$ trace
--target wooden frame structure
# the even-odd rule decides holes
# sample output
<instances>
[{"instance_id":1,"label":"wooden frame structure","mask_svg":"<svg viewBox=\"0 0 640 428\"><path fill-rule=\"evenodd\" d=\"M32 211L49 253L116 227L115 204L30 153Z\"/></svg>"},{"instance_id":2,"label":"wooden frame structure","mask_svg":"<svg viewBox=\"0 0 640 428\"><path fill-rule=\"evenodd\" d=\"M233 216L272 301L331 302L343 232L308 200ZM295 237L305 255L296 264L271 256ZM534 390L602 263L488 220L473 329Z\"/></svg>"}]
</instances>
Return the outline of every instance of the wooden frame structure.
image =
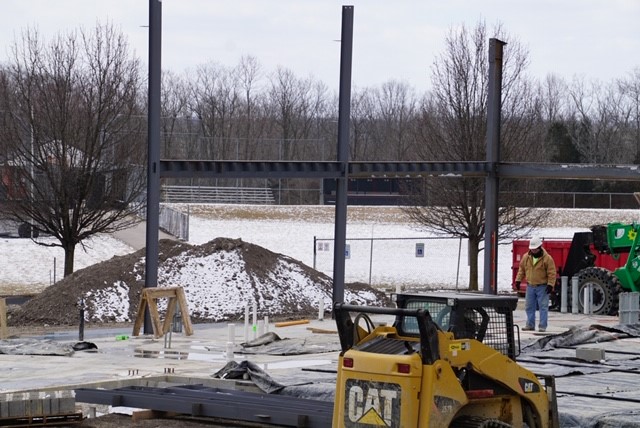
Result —
<instances>
[{"instance_id":1,"label":"wooden frame structure","mask_svg":"<svg viewBox=\"0 0 640 428\"><path fill-rule=\"evenodd\" d=\"M170 331L173 319L176 312L176 306L179 305L182 316L182 320L185 334L189 336L193 334L193 330L184 291L182 287L162 287L160 288L143 288L132 333L133 336L138 336L141 328L144 323L145 308L148 307L153 328L155 338L161 337ZM157 300L161 298L168 298L166 314L164 322L162 322L158 311Z\"/></svg>"}]
</instances>

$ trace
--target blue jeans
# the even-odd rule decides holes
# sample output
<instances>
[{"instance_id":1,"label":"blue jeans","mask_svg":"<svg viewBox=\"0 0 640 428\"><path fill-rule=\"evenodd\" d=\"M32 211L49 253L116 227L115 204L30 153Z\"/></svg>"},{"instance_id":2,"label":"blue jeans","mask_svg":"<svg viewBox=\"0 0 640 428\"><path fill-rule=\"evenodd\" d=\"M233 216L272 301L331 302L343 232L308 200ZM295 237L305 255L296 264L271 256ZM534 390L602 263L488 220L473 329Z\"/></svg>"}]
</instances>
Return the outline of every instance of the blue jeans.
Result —
<instances>
[{"instance_id":1,"label":"blue jeans","mask_svg":"<svg viewBox=\"0 0 640 428\"><path fill-rule=\"evenodd\" d=\"M526 325L529 327L535 328L535 318L536 308L538 308L540 312L539 328L547 329L548 315L549 297L546 290L546 284L534 286L527 286L525 300L525 310L527 317Z\"/></svg>"}]
</instances>

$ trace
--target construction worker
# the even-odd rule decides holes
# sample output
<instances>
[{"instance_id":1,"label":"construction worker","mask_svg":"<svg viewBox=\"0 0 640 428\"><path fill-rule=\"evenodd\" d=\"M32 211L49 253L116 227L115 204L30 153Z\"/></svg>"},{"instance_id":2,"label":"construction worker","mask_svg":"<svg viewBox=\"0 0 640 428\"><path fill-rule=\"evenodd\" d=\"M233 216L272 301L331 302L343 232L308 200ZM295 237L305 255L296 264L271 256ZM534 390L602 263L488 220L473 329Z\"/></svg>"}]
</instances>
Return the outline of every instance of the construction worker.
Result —
<instances>
[{"instance_id":1,"label":"construction worker","mask_svg":"<svg viewBox=\"0 0 640 428\"><path fill-rule=\"evenodd\" d=\"M538 331L545 332L548 324L549 294L551 292L556 281L556 267L553 258L542 247L543 240L539 237L534 237L530 240L529 247L529 251L525 254L520 262L515 284L519 291L521 282L523 278L527 278L527 286L525 298L525 310L527 318L526 325L521 329L524 331L531 331L535 329L535 322L536 308L538 308L540 313L539 325Z\"/></svg>"}]
</instances>

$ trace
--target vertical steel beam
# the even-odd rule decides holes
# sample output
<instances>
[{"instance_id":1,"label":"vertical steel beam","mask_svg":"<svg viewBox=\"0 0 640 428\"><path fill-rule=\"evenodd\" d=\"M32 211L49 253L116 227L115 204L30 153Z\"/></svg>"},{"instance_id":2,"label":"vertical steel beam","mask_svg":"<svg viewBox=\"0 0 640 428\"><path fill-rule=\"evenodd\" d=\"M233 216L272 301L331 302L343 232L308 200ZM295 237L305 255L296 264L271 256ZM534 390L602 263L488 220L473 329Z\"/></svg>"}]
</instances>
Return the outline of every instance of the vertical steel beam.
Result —
<instances>
[{"instance_id":1,"label":"vertical steel beam","mask_svg":"<svg viewBox=\"0 0 640 428\"><path fill-rule=\"evenodd\" d=\"M148 91L148 157L147 190L146 242L145 265L145 287L157 287L159 249L158 243L159 233L160 164L160 132L161 78L161 19L162 15L161 0L149 0L149 68ZM144 334L153 334L151 320L147 309L145 313Z\"/></svg>"},{"instance_id":2,"label":"vertical steel beam","mask_svg":"<svg viewBox=\"0 0 640 428\"><path fill-rule=\"evenodd\" d=\"M341 177L337 179L336 194L335 219L334 260L333 279L333 304L344 301L345 263L347 210L348 165L349 159L349 139L350 117L351 85L352 58L353 20L354 6L343 6L342 11L341 47L340 68L339 101L338 133L337 150L338 160L341 164Z\"/></svg>"},{"instance_id":3,"label":"vertical steel beam","mask_svg":"<svg viewBox=\"0 0 640 428\"><path fill-rule=\"evenodd\" d=\"M497 167L500 160L500 135L501 113L502 71L503 49L505 43L492 37L489 42L489 71L488 94L487 132L486 141L486 158L488 166L488 173L485 184L485 206L484 277L483 294L497 294L498 224L498 200L499 178L497 172Z\"/></svg>"}]
</instances>

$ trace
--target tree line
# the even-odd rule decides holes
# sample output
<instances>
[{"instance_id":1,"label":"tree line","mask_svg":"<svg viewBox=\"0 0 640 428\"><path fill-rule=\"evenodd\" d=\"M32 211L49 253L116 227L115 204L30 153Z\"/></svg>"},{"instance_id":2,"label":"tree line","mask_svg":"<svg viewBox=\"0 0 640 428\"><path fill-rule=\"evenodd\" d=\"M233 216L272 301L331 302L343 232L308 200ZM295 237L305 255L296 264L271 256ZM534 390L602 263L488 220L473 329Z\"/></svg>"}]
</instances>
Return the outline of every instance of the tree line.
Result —
<instances>
[{"instance_id":1,"label":"tree line","mask_svg":"<svg viewBox=\"0 0 640 428\"><path fill-rule=\"evenodd\" d=\"M71 257L65 262L65 275L73 271L73 248L89 236L127 226L145 188L146 148L146 74L122 34L111 25L97 25L95 29L66 32L46 41L34 30L25 30L11 47L9 57L0 66L0 165L4 168L0 192L5 216L32 224L57 238ZM375 87L354 87L351 98L350 160L357 161L485 161L489 38L496 37L506 42L504 62L501 137L501 159L508 161L603 163L640 163L640 67L609 82L592 81L579 76L568 79L551 73L543 79L535 79L526 73L530 58L525 46L499 26L489 28L484 22L450 31L443 50L425 73L431 89L421 93L404 81L391 79ZM162 75L161 157L166 159L251 160L336 160L338 97L325 83L311 76L299 76L285 66L266 71L255 56L243 56L235 66L210 61L182 73L165 70ZM412 185L413 202L408 214L425 227L477 240L480 245L484 221L484 183L476 179L424 179ZM519 224L520 233L535 225L535 219L509 208L528 205L522 198L525 190L624 190L621 183L516 181L502 181L503 194L520 195L502 199L504 210L501 224ZM290 189L280 200L286 203L318 203L317 195L294 190L321 187L315 180L267 180L244 180L242 184ZM238 185L238 180L205 179L173 179L171 184Z\"/></svg>"}]
</instances>

